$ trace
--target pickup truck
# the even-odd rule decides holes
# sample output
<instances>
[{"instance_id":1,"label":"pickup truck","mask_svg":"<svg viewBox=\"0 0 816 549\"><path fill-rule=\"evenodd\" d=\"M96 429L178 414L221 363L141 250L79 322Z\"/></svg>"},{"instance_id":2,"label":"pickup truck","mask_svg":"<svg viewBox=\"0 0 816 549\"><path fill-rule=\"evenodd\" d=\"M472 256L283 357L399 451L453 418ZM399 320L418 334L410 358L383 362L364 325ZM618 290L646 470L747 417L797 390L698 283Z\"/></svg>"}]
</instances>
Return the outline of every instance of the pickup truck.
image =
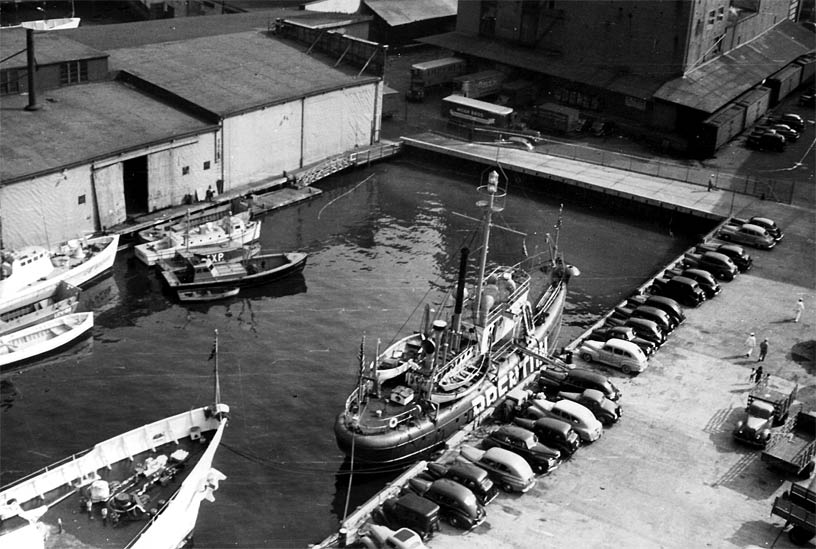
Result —
<instances>
[{"instance_id":1,"label":"pickup truck","mask_svg":"<svg viewBox=\"0 0 816 549\"><path fill-rule=\"evenodd\" d=\"M773 426L785 420L788 415L791 405L795 399L798 391L798 385L787 380L773 376L768 376L758 383L750 390L747 401L746 418L737 422L733 434L737 440L753 446L765 447L771 439Z\"/></svg>"},{"instance_id":2,"label":"pickup truck","mask_svg":"<svg viewBox=\"0 0 816 549\"><path fill-rule=\"evenodd\" d=\"M713 252L717 252L727 256L734 262L741 273L751 269L753 262L752 257L747 253L743 247L735 244L704 243L696 246L695 251L698 253Z\"/></svg>"},{"instance_id":3,"label":"pickup truck","mask_svg":"<svg viewBox=\"0 0 816 549\"><path fill-rule=\"evenodd\" d=\"M757 225L749 224L738 225L726 224L718 231L717 236L720 239L761 249L772 249L776 244L776 240L763 228Z\"/></svg>"},{"instance_id":4,"label":"pickup truck","mask_svg":"<svg viewBox=\"0 0 816 549\"><path fill-rule=\"evenodd\" d=\"M814 471L814 455L816 455L816 412L807 412L799 411L796 415L791 417L782 429L774 433L762 454L761 459L773 467L797 476L808 476Z\"/></svg>"},{"instance_id":5,"label":"pickup truck","mask_svg":"<svg viewBox=\"0 0 816 549\"><path fill-rule=\"evenodd\" d=\"M788 491L777 497L774 502L771 514L785 519L786 525L793 525L788 534L791 541L797 545L806 545L816 534L816 477L806 486L802 484L792 483Z\"/></svg>"}]
</instances>

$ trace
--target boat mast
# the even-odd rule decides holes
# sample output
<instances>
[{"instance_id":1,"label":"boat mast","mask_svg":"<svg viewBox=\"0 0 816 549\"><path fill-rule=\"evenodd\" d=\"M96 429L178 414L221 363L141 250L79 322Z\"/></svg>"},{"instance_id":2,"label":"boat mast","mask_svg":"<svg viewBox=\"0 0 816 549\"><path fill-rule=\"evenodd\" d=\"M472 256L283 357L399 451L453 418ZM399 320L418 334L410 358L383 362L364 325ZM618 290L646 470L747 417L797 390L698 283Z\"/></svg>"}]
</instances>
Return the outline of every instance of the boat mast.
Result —
<instances>
[{"instance_id":1,"label":"boat mast","mask_svg":"<svg viewBox=\"0 0 816 549\"><path fill-rule=\"evenodd\" d=\"M215 364L214 368L215 376L214 403L217 411L220 401L220 384L218 366L218 331L216 328L214 331L214 342L213 353Z\"/></svg>"},{"instance_id":2,"label":"boat mast","mask_svg":"<svg viewBox=\"0 0 816 549\"><path fill-rule=\"evenodd\" d=\"M483 238L477 282L477 287L476 306L475 310L476 316L476 323L479 323L484 280L483 281L486 268L492 214L494 211L499 212L504 209L496 206L495 202L498 192L499 175L494 169L488 175L488 182L486 186L479 186L478 192L488 194L488 200L481 200L477 202L477 205L485 210L483 225Z\"/></svg>"}]
</instances>

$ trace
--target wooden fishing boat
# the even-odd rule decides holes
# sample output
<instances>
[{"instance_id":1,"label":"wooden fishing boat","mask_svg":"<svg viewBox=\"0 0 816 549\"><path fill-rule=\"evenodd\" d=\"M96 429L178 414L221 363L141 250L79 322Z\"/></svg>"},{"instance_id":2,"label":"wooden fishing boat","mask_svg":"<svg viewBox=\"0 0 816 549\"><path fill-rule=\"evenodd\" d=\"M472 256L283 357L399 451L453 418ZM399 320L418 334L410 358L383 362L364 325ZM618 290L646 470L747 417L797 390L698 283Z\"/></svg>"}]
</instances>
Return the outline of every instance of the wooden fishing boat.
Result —
<instances>
[{"instance_id":1,"label":"wooden fishing boat","mask_svg":"<svg viewBox=\"0 0 816 549\"><path fill-rule=\"evenodd\" d=\"M228 421L229 406L220 402L217 339L211 357L215 355L215 397L213 403L139 426L53 464L40 471L0 488L0 545L5 549L43 549L47 547L77 547L145 549L176 549L190 544L202 500L214 501L213 493L226 477L212 465ZM150 410L137 410L135 418L150 416Z\"/></svg>"},{"instance_id":2,"label":"wooden fishing boat","mask_svg":"<svg viewBox=\"0 0 816 549\"><path fill-rule=\"evenodd\" d=\"M93 312L84 312L64 315L0 337L0 368L5 368L46 354L57 350L73 342L90 331L93 327Z\"/></svg>"},{"instance_id":3,"label":"wooden fishing boat","mask_svg":"<svg viewBox=\"0 0 816 549\"><path fill-rule=\"evenodd\" d=\"M225 296L236 294L231 293L234 289L270 283L288 276L301 272L305 266L308 254L297 252L278 253L261 254L238 261L215 261L209 258L189 254L188 263L184 268L163 270L161 273L169 288L177 292L181 300L189 300L189 296L196 297L218 296L219 291Z\"/></svg>"},{"instance_id":4,"label":"wooden fishing boat","mask_svg":"<svg viewBox=\"0 0 816 549\"><path fill-rule=\"evenodd\" d=\"M82 290L62 280L55 288L40 292L27 293L15 300L9 300L0 310L0 335L5 335L41 322L67 314L74 313L78 305L78 297Z\"/></svg>"},{"instance_id":5,"label":"wooden fishing boat","mask_svg":"<svg viewBox=\"0 0 816 549\"><path fill-rule=\"evenodd\" d=\"M460 430L483 414L509 391L553 362L570 277L579 274L574 267L564 264L557 247L558 238L549 241L551 257L544 288L538 300L531 302L532 263L525 269L523 263L486 269L492 215L503 210L507 190L501 187L499 174L493 171L478 189L481 196L477 204L484 212L478 271L469 293L466 287L468 272L468 248L462 248L458 280L449 295L455 296L452 310L446 306L436 312L433 319L427 311L418 332L402 337L381 352L378 347L374 361L364 362L364 343L360 350L360 371L356 387L347 398L344 410L336 417L334 431L338 446L354 463L362 466L401 465L430 456ZM556 229L560 229L560 216Z\"/></svg>"},{"instance_id":6,"label":"wooden fishing boat","mask_svg":"<svg viewBox=\"0 0 816 549\"><path fill-rule=\"evenodd\" d=\"M223 244L217 245L196 247L177 251L172 258L159 260L156 265L162 270L176 270L186 268L193 257L199 260L208 259L215 262L238 262L260 254L261 246L257 241L246 245L237 245Z\"/></svg>"},{"instance_id":7,"label":"wooden fishing boat","mask_svg":"<svg viewBox=\"0 0 816 549\"><path fill-rule=\"evenodd\" d=\"M232 288L214 289L184 290L178 290L177 294L180 300L186 302L205 302L223 299L237 295L240 291L240 287L230 287Z\"/></svg>"},{"instance_id":8,"label":"wooden fishing boat","mask_svg":"<svg viewBox=\"0 0 816 549\"><path fill-rule=\"evenodd\" d=\"M0 310L4 310L12 303L31 294L53 291L62 280L78 287L88 284L110 270L113 266L119 244L119 234L70 240L51 249L40 246L29 246L16 250L8 250L0 251Z\"/></svg>"},{"instance_id":9,"label":"wooden fishing boat","mask_svg":"<svg viewBox=\"0 0 816 549\"><path fill-rule=\"evenodd\" d=\"M241 216L224 217L219 223L208 222L193 228L186 228L182 231L168 231L165 236L155 241L135 246L135 254L138 259L150 266L155 265L159 260L171 258L179 251L191 248L224 244L230 246L241 246L257 240L260 236L261 224L260 220L245 222Z\"/></svg>"}]
</instances>

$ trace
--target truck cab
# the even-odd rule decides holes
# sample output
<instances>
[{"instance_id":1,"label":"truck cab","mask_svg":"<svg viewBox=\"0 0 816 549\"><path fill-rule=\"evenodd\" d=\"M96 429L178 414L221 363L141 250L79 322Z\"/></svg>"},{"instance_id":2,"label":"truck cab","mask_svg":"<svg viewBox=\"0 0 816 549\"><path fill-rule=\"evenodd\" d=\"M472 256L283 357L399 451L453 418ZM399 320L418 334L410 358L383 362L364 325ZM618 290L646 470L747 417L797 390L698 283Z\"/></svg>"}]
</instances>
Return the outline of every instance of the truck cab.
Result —
<instances>
[{"instance_id":1,"label":"truck cab","mask_svg":"<svg viewBox=\"0 0 816 549\"><path fill-rule=\"evenodd\" d=\"M787 419L791 405L795 399L798 391L798 385L787 380L773 376L768 376L754 386L749 393L747 401L746 417L737 423L734 430L734 437L741 442L751 445L764 448L769 442L772 436L771 428Z\"/></svg>"}]
</instances>

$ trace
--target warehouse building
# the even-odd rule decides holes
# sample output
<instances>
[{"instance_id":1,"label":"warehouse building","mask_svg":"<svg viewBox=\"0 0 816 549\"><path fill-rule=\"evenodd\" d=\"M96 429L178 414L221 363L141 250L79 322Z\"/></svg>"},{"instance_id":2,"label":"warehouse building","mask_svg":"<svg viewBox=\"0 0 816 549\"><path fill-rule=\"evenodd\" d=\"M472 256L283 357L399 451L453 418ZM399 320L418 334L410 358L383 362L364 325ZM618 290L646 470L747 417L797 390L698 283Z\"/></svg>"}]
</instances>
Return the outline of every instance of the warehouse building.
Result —
<instances>
[{"instance_id":1,"label":"warehouse building","mask_svg":"<svg viewBox=\"0 0 816 549\"><path fill-rule=\"evenodd\" d=\"M76 70L77 78L41 86L38 109L32 109L24 87L4 87L0 142L4 159L0 172L0 237L4 247L54 242L117 225L129 217L202 198L208 187L220 192L276 176L379 140L383 82L381 77L344 73L264 31L249 31L102 51L80 46L64 36L35 34L37 58L58 66L81 67L84 60L101 59L108 64L106 70ZM25 49L25 32L0 35L4 60L0 72L14 71L16 79L27 72L25 60L9 54Z\"/></svg>"}]
</instances>

